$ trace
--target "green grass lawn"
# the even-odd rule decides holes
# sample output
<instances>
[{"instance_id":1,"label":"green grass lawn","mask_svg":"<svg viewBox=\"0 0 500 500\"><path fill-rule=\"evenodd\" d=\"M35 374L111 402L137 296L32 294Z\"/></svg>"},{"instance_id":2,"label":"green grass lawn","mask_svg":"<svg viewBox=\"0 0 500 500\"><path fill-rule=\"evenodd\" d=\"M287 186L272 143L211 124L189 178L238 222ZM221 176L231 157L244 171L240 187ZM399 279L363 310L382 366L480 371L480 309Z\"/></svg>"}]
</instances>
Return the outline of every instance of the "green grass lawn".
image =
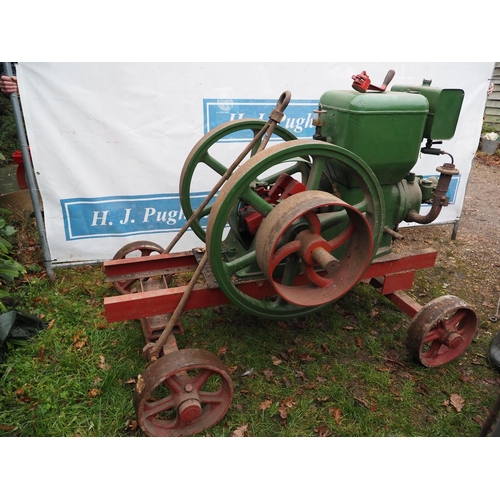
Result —
<instances>
[{"instance_id":1,"label":"green grass lawn","mask_svg":"<svg viewBox=\"0 0 500 500\"><path fill-rule=\"evenodd\" d=\"M204 349L218 355L230 372L234 385L234 397L228 412L218 424L202 433L207 436L410 436L478 436L482 425L498 394L499 375L486 361L487 344L479 335L464 355L451 363L437 368L426 368L411 360L405 346L405 332L410 320L370 286L361 283L339 301L307 317L284 322L259 319L246 314L231 305L186 312L182 317L183 333L177 336L178 347ZM112 285L106 282L101 266L57 270L55 283L51 283L42 272L29 274L11 290L17 308L42 317L49 326L23 345L11 346L5 363L0 366L0 436L144 436L137 424L131 395L138 375L145 371L147 363L142 353L144 342L139 320L108 324L104 316L103 298L116 293Z\"/></svg>"}]
</instances>

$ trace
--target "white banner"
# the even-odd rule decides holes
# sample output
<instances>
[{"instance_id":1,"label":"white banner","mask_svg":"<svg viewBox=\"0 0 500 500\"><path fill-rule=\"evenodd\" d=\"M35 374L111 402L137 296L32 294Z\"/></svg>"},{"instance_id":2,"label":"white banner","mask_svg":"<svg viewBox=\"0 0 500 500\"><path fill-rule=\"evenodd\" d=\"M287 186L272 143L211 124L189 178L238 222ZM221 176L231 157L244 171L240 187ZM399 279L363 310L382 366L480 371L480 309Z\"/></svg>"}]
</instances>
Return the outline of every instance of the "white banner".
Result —
<instances>
[{"instance_id":1,"label":"white banner","mask_svg":"<svg viewBox=\"0 0 500 500\"><path fill-rule=\"evenodd\" d=\"M185 222L179 203L179 178L186 158L198 140L219 124L242 117L267 119L283 91L291 91L292 99L282 124L299 138L311 138L314 132L312 113L324 91L335 89L350 89L353 76L365 70L375 85L381 84L388 70L394 69L396 74L391 84L420 85L424 79L432 79L432 87L464 89L465 97L455 137L439 147L451 153L461 174L455 178L449 192L450 202L435 223L455 222L460 216L473 157L478 145L488 85L494 63L360 63L20 63L18 67L19 87L34 167L43 202L48 244L54 264L110 259L125 244L139 240L154 241L165 248ZM413 171L422 175L437 175L435 168L443 163L443 158L422 155ZM201 201L218 180L197 172L191 187ZM235 142L224 144L228 167L244 147L245 136ZM189 231L175 247L173 251L188 250L202 243Z\"/></svg>"}]
</instances>

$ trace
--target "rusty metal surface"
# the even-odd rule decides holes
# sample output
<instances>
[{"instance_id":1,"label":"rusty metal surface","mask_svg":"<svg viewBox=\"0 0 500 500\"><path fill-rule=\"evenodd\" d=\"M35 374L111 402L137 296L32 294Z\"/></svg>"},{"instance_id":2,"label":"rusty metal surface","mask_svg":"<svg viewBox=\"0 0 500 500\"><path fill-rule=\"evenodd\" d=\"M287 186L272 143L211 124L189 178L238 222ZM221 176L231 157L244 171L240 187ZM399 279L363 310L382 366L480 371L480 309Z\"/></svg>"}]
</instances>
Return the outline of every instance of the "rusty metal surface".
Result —
<instances>
[{"instance_id":1,"label":"rusty metal surface","mask_svg":"<svg viewBox=\"0 0 500 500\"><path fill-rule=\"evenodd\" d=\"M206 286L210 289L214 289L219 288L217 281L211 269L209 262L207 262L204 266L202 271L202 275L205 281ZM193 249L193 254L198 264L200 263L206 251L205 249Z\"/></svg>"},{"instance_id":2,"label":"rusty metal surface","mask_svg":"<svg viewBox=\"0 0 500 500\"><path fill-rule=\"evenodd\" d=\"M472 340L477 330L478 320L476 313L467 303L455 296L447 295L437 298L422 307L414 317L407 331L406 344L413 357L427 367L433 367L442 365L451 361L459 356L465 351Z\"/></svg>"},{"instance_id":3,"label":"rusty metal surface","mask_svg":"<svg viewBox=\"0 0 500 500\"><path fill-rule=\"evenodd\" d=\"M256 236L256 252L257 262L262 272L271 283L279 296L290 303L306 307L321 305L336 300L350 290L359 280L369 265L372 253L372 232L366 218L356 209L330 193L319 191L305 191L296 194L277 205L263 221ZM346 211L348 225L334 238L326 238L316 211L342 209ZM290 259L294 257L300 258L303 273L308 282L300 285L286 277L287 267L295 265ZM278 281L273 274L278 265L285 262L284 279ZM348 245L339 261L330 254L344 245ZM293 229L302 220L300 229ZM319 265L323 265L323 272L317 270Z\"/></svg>"},{"instance_id":4,"label":"rusty metal surface","mask_svg":"<svg viewBox=\"0 0 500 500\"><path fill-rule=\"evenodd\" d=\"M231 403L234 390L231 379L224 365L213 353L199 349L185 349L168 353L150 365L138 380L134 394L134 401L139 425L148 436L166 437L175 436L187 436L202 432L205 429L213 426L225 415ZM216 379L212 385L207 384L212 378Z\"/></svg>"}]
</instances>

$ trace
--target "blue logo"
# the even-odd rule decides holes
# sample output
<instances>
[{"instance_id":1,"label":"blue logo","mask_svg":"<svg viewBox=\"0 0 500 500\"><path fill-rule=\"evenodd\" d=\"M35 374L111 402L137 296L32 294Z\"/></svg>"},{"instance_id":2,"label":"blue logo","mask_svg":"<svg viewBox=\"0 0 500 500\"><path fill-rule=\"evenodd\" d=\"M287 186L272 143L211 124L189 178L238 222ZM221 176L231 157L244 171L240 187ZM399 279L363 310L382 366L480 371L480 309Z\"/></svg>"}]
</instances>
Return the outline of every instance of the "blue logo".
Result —
<instances>
[{"instance_id":1,"label":"blue logo","mask_svg":"<svg viewBox=\"0 0 500 500\"><path fill-rule=\"evenodd\" d=\"M66 240L124 236L138 234L177 232L184 226L186 219L181 207L178 194L161 194L157 195L127 196L92 198L76 198L60 200L63 216ZM197 208L207 196L208 192L192 193L190 197L193 210ZM207 218L201 220L201 226L206 227Z\"/></svg>"},{"instance_id":2,"label":"blue logo","mask_svg":"<svg viewBox=\"0 0 500 500\"><path fill-rule=\"evenodd\" d=\"M276 106L276 100L266 99L203 99L204 117L204 130L206 134L221 124L244 118L260 119L267 122L270 114ZM280 125L299 138L308 139L312 138L315 128L312 123L314 117L313 112L318 106L318 100L292 100L286 108L284 117ZM250 131L244 131L230 135L219 142L247 142L254 138Z\"/></svg>"}]
</instances>

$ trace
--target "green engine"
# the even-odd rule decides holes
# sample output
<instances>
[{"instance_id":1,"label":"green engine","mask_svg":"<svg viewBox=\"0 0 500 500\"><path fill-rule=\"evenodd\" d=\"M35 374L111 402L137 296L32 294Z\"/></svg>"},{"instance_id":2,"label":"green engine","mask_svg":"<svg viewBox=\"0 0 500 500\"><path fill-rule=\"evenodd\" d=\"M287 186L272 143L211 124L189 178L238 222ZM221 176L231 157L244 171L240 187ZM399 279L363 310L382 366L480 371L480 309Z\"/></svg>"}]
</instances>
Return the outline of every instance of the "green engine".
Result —
<instances>
[{"instance_id":1,"label":"green engine","mask_svg":"<svg viewBox=\"0 0 500 500\"><path fill-rule=\"evenodd\" d=\"M261 317L284 319L304 315L341 297L359 281L373 260L390 253L393 239L399 237L397 227L403 221L425 224L434 221L448 201L447 192L452 176L457 174L451 155L434 146L454 135L464 96L463 90L432 88L429 81L420 86L395 86L385 91L395 72L390 71L381 87L372 86L366 73L355 76L352 90L331 90L322 95L314 120L316 131L310 140L300 140L278 125L290 98L289 91L282 95L269 121L242 119L219 126L201 139L186 160L180 180L181 205L191 228L206 245L210 266L217 284L228 298L243 310ZM221 178L212 191L213 200L197 210L190 183L203 168ZM235 134L247 133L254 139L230 167L217 158L217 146ZM411 172L421 154L450 155L451 161L438 167L439 176L426 179ZM264 277L268 284L261 297L245 292L245 284ZM419 214L423 203L432 205L427 214ZM276 295L273 300L268 299L270 290ZM275 138L279 144L267 146Z\"/></svg>"},{"instance_id":2,"label":"green engine","mask_svg":"<svg viewBox=\"0 0 500 500\"><path fill-rule=\"evenodd\" d=\"M463 90L433 88L425 80L423 86L393 86L390 92L376 90L371 92L352 91L328 91L321 97L316 123L318 127L315 137L345 148L363 159L373 172L381 186L385 208L384 219L384 228L392 229L404 220L413 222L428 223L434 221L440 211L434 207L428 218L416 217L414 212L419 212L423 201L432 203L437 184L437 178L424 179L411 173L421 153L440 154L445 152L433 147L439 141L452 138L455 132L464 96ZM348 168L338 162L332 162L330 173L343 198L354 204L361 195L356 188L357 182ZM450 164L446 164L442 184L438 192L439 198L434 202L441 206L447 203L445 197L451 175L458 173ZM381 239L378 255L390 252L391 232L386 229ZM444 181L449 181L443 194ZM426 145L422 147L425 139Z\"/></svg>"}]
</instances>

